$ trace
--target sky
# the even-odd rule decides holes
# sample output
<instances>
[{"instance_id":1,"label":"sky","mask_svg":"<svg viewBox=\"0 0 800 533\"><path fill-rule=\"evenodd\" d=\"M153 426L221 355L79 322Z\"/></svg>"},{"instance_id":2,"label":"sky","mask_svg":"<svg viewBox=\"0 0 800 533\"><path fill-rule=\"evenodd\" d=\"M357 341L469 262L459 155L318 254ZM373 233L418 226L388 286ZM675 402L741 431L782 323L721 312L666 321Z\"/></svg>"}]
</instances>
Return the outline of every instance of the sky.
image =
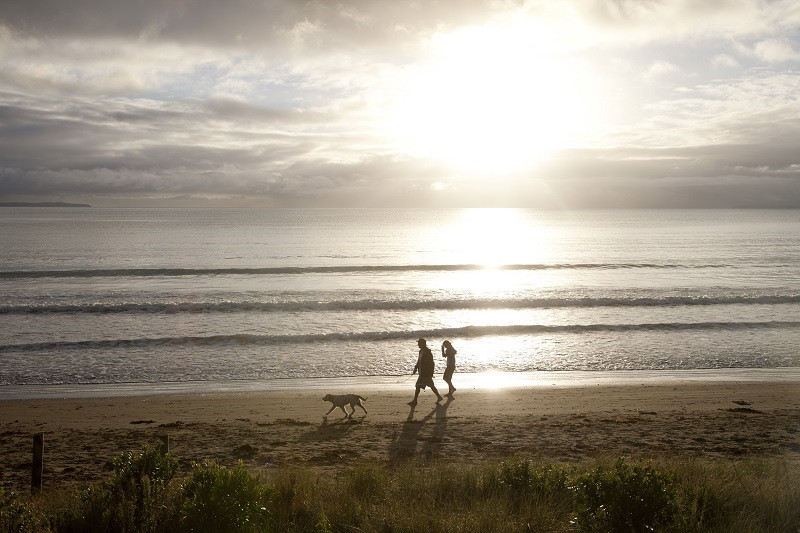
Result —
<instances>
[{"instance_id":1,"label":"sky","mask_svg":"<svg viewBox=\"0 0 800 533\"><path fill-rule=\"evenodd\" d=\"M355 0L302 2L290 0L5 0L0 7L0 202L74 201L100 207L437 207L642 208L800 208L800 3L795 0L683 0L441 1Z\"/></svg>"}]
</instances>

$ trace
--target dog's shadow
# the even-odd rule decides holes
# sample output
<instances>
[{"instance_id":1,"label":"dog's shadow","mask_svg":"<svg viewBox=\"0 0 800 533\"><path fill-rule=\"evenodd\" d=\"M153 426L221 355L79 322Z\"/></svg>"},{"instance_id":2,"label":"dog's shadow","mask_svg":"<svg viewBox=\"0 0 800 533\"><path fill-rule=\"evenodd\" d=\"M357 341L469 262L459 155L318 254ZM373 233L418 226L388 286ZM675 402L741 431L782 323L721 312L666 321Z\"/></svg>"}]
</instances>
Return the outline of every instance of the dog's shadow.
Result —
<instances>
[{"instance_id":1,"label":"dog's shadow","mask_svg":"<svg viewBox=\"0 0 800 533\"><path fill-rule=\"evenodd\" d=\"M356 419L344 417L329 423L327 416L324 416L321 425L314 429L300 436L300 441L325 441L334 440L345 437L353 427L359 425L364 417L363 415L360 419Z\"/></svg>"}]
</instances>

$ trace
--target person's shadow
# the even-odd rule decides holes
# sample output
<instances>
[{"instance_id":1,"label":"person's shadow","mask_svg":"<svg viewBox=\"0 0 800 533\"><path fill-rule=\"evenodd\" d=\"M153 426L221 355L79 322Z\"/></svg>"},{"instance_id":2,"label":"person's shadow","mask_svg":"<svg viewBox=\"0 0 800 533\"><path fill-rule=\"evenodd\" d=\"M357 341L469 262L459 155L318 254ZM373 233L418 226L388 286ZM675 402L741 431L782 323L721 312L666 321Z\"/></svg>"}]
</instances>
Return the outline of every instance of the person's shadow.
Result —
<instances>
[{"instance_id":1,"label":"person's shadow","mask_svg":"<svg viewBox=\"0 0 800 533\"><path fill-rule=\"evenodd\" d=\"M431 437L424 445L422 451L423 455L428 458L437 453L440 449L444 440L447 430L447 411L453 400L453 396L447 396L447 400L441 404L437 404L434 408L425 418L426 421L433 417L435 421Z\"/></svg>"},{"instance_id":2,"label":"person's shadow","mask_svg":"<svg viewBox=\"0 0 800 533\"><path fill-rule=\"evenodd\" d=\"M437 451L444 437L447 427L447 410L454 398L448 397L444 403L436 404L432 410L419 420L415 420L416 405L412 405L406 420L403 424L399 434L393 438L389 448L389 458L391 462L403 461L414 456L416 451L416 446L419 439L419 434L426 422L435 417L435 423L432 436L423 449L426 458ZM431 449L432 444L437 449Z\"/></svg>"}]
</instances>

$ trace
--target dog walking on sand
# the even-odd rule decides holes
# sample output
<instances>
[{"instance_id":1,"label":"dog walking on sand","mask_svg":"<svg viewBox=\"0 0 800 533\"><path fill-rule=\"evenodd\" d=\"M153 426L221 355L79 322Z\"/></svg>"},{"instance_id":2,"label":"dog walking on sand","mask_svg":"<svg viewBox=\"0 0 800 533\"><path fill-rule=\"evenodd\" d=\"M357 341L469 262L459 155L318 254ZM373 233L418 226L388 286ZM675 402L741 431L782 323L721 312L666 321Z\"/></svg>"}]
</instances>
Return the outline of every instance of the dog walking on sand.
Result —
<instances>
[{"instance_id":1,"label":"dog walking on sand","mask_svg":"<svg viewBox=\"0 0 800 533\"><path fill-rule=\"evenodd\" d=\"M325 401L330 401L332 405L329 411L323 416L327 417L334 409L339 408L344 412L347 418L351 418L355 411L356 406L360 407L366 415L367 411L361 402L368 399L356 394L346 394L338 395L326 394L322 399ZM345 405L349 404L352 410L349 414L346 410Z\"/></svg>"}]
</instances>

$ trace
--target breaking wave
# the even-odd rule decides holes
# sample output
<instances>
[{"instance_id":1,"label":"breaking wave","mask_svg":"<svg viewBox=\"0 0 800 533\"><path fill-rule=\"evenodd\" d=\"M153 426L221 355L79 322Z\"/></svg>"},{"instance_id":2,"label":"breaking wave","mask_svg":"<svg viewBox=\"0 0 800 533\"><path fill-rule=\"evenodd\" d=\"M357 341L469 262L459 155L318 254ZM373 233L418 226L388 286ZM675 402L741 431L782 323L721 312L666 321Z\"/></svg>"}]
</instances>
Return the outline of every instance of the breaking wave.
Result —
<instances>
[{"instance_id":1,"label":"breaking wave","mask_svg":"<svg viewBox=\"0 0 800 533\"><path fill-rule=\"evenodd\" d=\"M652 297L642 298L609 298L599 297L519 299L384 300L380 299L329 301L238 302L233 301L217 302L161 302L105 304L101 303L46 305L21 305L0 307L0 315L21 314L120 314L247 313L366 311L383 311L387 310L406 311L432 310L510 309L584 308L605 307L660 307L683 306L800 304L800 294L778 294L774 295L701 296Z\"/></svg>"},{"instance_id":2,"label":"breaking wave","mask_svg":"<svg viewBox=\"0 0 800 533\"><path fill-rule=\"evenodd\" d=\"M724 268L730 266L722 264L696 264L648 263L566 263L544 264L513 264L488 267L484 265L472 264L454 264L432 265L428 264L408 265L364 265L288 267L238 268L142 268L120 269L45 270L0 271L0 279L51 278L133 277L167 277L190 276L246 275L289 275L387 272L434 272L496 270L519 270L523 271L554 270L576 270L580 269L599 270L638 269L691 269Z\"/></svg>"},{"instance_id":3,"label":"breaking wave","mask_svg":"<svg viewBox=\"0 0 800 533\"><path fill-rule=\"evenodd\" d=\"M284 335L259 335L247 334L123 339L93 340L5 345L0 346L0 353L11 352L46 352L50 350L73 349L102 349L132 347L146 348L170 346L206 346L300 344L339 341L381 341L423 337L466 337L551 334L563 333L576 334L598 332L721 330L727 331L800 328L800 321L766 321L762 322L717 322L618 324L562 325L549 326L539 325L473 326L409 331L390 331Z\"/></svg>"}]
</instances>

